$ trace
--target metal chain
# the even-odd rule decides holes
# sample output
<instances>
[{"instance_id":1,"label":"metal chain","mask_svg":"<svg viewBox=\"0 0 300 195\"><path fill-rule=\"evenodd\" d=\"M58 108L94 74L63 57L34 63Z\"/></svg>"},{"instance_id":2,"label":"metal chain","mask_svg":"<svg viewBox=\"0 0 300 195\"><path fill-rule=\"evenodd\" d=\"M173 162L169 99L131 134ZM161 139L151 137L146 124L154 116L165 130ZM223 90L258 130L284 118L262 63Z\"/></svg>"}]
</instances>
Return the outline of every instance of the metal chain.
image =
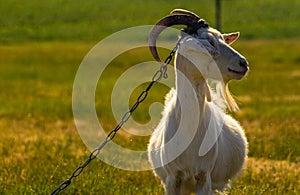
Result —
<instances>
[{"instance_id":1,"label":"metal chain","mask_svg":"<svg viewBox=\"0 0 300 195\"><path fill-rule=\"evenodd\" d=\"M159 70L157 70L153 76L151 81L145 90L142 91L138 97L136 101L131 107L123 116L121 120L114 129L110 131L103 142L96 148L92 151L86 161L80 165L72 172L71 176L59 185L51 194L51 195L55 195L57 194L66 188L71 184L72 179L73 179L79 176L87 165L98 156L103 147L109 142L113 140L116 135L118 131L123 125L123 124L127 122L140 103L144 101L148 95L149 90L150 90L155 83L159 82L162 78L166 78L168 77L167 72L167 66L171 61L177 49L177 44L170 53L169 55L161 66Z\"/></svg>"}]
</instances>

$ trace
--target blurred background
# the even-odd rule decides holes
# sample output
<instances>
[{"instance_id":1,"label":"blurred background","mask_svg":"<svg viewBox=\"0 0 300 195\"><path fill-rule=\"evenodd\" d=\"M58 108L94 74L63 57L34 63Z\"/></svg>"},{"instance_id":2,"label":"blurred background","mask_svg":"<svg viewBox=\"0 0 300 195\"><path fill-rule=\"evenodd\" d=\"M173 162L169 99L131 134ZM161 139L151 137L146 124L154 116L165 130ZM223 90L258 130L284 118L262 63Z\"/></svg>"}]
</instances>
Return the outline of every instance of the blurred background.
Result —
<instances>
[{"instance_id":1,"label":"blurred background","mask_svg":"<svg viewBox=\"0 0 300 195\"><path fill-rule=\"evenodd\" d=\"M134 0L129 2L125 1L117 0L108 1L104 0L98 1L92 0L88 0L84 2L61 0L46 1L26 0L21 2L10 0L8 1L1 1L0 11L2 16L0 19L1 26L0 37L1 42L60 40L80 40L97 41L119 30L130 27L140 25L152 25L160 18L164 16L173 9L178 7L190 10L205 18L210 25L215 27L215 1L204 0L170 1L144 1ZM276 0L256 1L251 2L245 1L225 0L221 0L221 4L222 10L221 14L223 31L233 31L238 30L242 32L242 38L269 38L287 38L298 37L299 28L299 2L295 0L283 1Z\"/></svg>"},{"instance_id":2,"label":"blurred background","mask_svg":"<svg viewBox=\"0 0 300 195\"><path fill-rule=\"evenodd\" d=\"M216 27L216 2L209 0L163 0L142 1L102 0L55 0L49 1L27 0L20 1L12 0L0 0L0 168L0 194L47 194L70 175L73 170L89 155L89 151L81 140L73 120L72 107L72 90L76 72L83 58L96 43L108 36L120 30L140 25L152 25L175 8L183 8L194 12L206 20L212 27ZM242 110L231 114L240 121L246 132L249 142L249 158L243 174L233 182L228 194L300 194L300 188L300 89L300 1L294 0L281 1L277 0L254 1L238 0L221 0L220 27L223 33L237 31L241 32L240 39L232 45L249 60L250 72L245 80L234 82L229 85ZM163 189L151 171L137 172L124 171L110 166L97 159L79 177L75 179L65 193L78 194L163 194ZM116 125L110 106L110 96L114 83L124 70L137 63L153 60L147 48L140 48L125 52L113 60L103 76L107 83L99 84L96 95L96 109L100 120L108 131ZM133 118L142 123L151 120L147 110L154 101L163 102L163 98L169 89L165 86L156 85L145 103L134 113ZM116 136L116 142L122 146L136 150L146 150L149 137L132 136L120 131L120 136ZM134 91L129 102L133 102L145 83Z\"/></svg>"}]
</instances>

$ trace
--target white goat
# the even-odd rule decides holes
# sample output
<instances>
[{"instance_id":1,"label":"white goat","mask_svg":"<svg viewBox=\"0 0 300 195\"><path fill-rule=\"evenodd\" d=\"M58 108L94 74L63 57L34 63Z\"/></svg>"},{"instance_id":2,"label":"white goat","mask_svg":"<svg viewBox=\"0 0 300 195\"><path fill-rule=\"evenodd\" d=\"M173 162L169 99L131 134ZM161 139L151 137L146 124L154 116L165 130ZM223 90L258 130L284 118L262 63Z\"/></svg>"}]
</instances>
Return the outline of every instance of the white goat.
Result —
<instances>
[{"instance_id":1,"label":"white goat","mask_svg":"<svg viewBox=\"0 0 300 195\"><path fill-rule=\"evenodd\" d=\"M152 30L149 40L150 49L156 60L160 61L156 48L156 39L160 33L169 26L182 24L187 26L184 30L178 44L175 61L176 83L176 90L172 89L166 97L165 106L162 119L152 135L148 147L149 158L156 176L161 180L166 190L166 194L189 194L195 192L199 194L211 194L215 191L223 191L229 183L243 168L247 155L247 141L243 130L237 121L225 113L223 105L233 111L239 109L227 88L229 80L243 78L248 72L248 64L245 58L228 45L238 39L239 33L223 34L212 28L195 14L186 10L176 9L168 16L160 20ZM220 86L215 93L209 86L207 79L213 79L218 81Z\"/></svg>"}]
</instances>

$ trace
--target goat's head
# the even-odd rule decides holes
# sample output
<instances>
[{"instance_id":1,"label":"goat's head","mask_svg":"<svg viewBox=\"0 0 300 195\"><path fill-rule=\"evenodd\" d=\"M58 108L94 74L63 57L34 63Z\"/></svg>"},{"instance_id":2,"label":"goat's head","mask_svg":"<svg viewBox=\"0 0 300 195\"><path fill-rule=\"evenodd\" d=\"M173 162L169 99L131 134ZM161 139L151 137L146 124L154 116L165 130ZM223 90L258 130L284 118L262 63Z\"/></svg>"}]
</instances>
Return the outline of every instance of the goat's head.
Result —
<instances>
[{"instance_id":1,"label":"goat's head","mask_svg":"<svg viewBox=\"0 0 300 195\"><path fill-rule=\"evenodd\" d=\"M175 25L186 25L182 32L182 37L179 43L179 54L183 54L186 64L176 65L179 66L185 66L180 68L184 69L187 74L191 77L195 77L195 68L190 68L194 65L201 73L202 78L209 79L218 79L222 84L221 93L229 109L233 111L238 110L238 107L231 95L228 89L228 82L233 79L241 79L246 75L249 69L247 60L230 46L239 36L239 33L222 34L217 30L212 28L202 19L194 13L180 9L176 9L172 11L170 15L165 17L159 21L157 23L150 33L149 42L150 51L157 61L162 62L157 52L156 45L156 39L162 31L168 27ZM209 58L205 59L207 63L202 63L205 56L203 53L209 54ZM211 64L217 65L212 67Z\"/></svg>"},{"instance_id":2,"label":"goat's head","mask_svg":"<svg viewBox=\"0 0 300 195\"><path fill-rule=\"evenodd\" d=\"M199 55L197 57L197 51L201 50L204 47L209 53L217 65L218 71L221 75L221 79L226 83L233 79L242 79L247 73L249 68L247 60L230 46L239 36L239 33L222 34L218 31L208 26L207 23L194 13L180 9L174 9L170 15L157 22L156 26L152 30L150 34L149 43L150 49L152 54L157 61L161 61L157 52L156 45L156 40L159 34L166 28L175 25L186 25L186 27L182 33L182 40L179 45L185 45L190 51L195 50L188 55L193 55L193 64L197 66L197 60L200 62L203 56ZM210 67L199 67L204 77L216 79L214 74L217 71ZM201 66L209 66L209 64L201 64Z\"/></svg>"}]
</instances>

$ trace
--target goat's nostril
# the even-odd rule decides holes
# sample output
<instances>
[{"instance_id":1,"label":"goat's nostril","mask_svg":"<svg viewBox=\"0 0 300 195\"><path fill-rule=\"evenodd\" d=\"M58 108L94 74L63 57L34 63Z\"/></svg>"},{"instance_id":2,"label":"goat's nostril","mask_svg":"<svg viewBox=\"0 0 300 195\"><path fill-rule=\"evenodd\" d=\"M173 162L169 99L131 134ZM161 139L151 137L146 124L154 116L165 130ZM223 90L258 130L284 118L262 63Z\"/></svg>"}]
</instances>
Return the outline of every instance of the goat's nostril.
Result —
<instances>
[{"instance_id":1,"label":"goat's nostril","mask_svg":"<svg viewBox=\"0 0 300 195\"><path fill-rule=\"evenodd\" d=\"M245 59L241 59L239 63L239 65L245 68L249 67L248 66L248 63Z\"/></svg>"}]
</instances>

